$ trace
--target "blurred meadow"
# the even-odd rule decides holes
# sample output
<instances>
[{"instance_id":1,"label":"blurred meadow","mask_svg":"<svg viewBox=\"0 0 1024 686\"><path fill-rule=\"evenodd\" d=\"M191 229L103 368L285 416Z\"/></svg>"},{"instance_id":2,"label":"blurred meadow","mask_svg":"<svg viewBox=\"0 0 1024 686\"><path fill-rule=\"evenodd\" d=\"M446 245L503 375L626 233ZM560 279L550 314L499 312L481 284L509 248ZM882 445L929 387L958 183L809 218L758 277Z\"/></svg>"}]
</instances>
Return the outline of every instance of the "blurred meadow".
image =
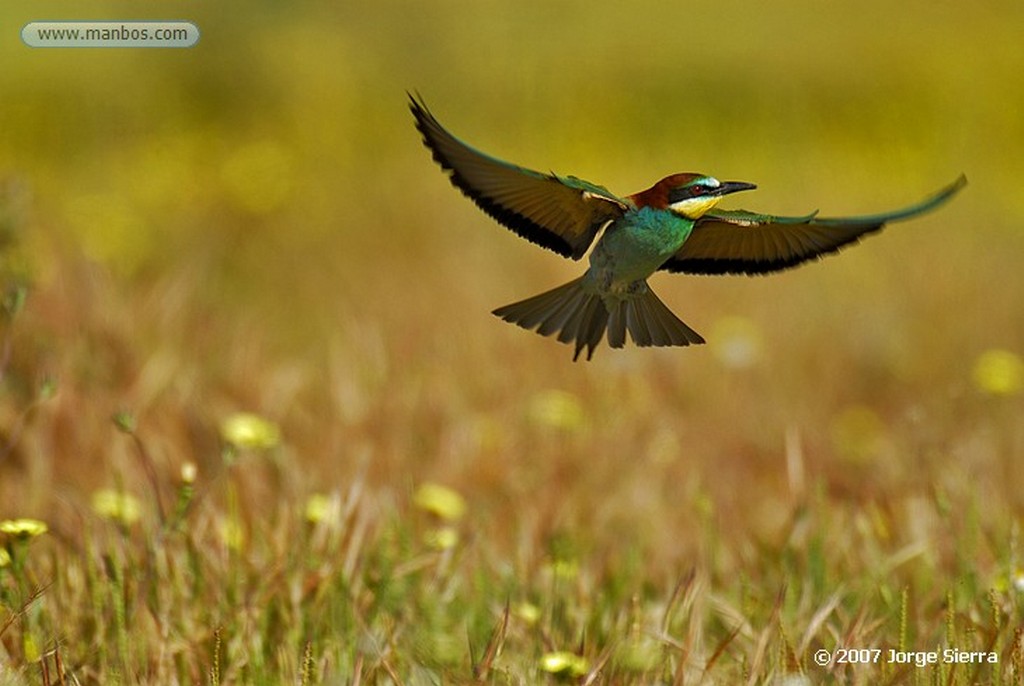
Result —
<instances>
[{"instance_id":1,"label":"blurred meadow","mask_svg":"<svg viewBox=\"0 0 1024 686\"><path fill-rule=\"evenodd\" d=\"M3 3L0 16L0 542L0 683L612 683L617 684L1024 683L1024 473L1024 154L1024 4L928 2L624 3L460 1L218 4L98 2ZM764 278L654 276L651 287L710 344L690 349L598 349L592 362L571 363L571 348L498 321L489 310L563 283L586 268L531 245L494 223L449 185L414 131L405 91L419 92L443 124L477 148L523 166L583 177L626 195L674 172L697 171L760 185L726 205L784 214L860 215L912 204L965 172L970 185L947 206L810 266ZM203 33L193 50L29 49L18 31L33 19L190 19ZM998 664L888 664L888 649L994 651ZM816 650L884 649L871 664L815 664Z\"/></svg>"}]
</instances>

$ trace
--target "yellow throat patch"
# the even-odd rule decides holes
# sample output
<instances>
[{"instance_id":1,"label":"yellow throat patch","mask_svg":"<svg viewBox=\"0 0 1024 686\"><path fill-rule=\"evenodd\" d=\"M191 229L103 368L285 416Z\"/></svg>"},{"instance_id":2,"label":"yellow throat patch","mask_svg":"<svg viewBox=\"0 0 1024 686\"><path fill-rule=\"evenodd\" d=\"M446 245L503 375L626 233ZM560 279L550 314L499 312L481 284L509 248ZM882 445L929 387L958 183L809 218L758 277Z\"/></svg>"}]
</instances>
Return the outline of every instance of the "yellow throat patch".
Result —
<instances>
[{"instance_id":1,"label":"yellow throat patch","mask_svg":"<svg viewBox=\"0 0 1024 686\"><path fill-rule=\"evenodd\" d=\"M690 198L676 202L670 205L669 209L678 214L692 220L697 220L707 212L717 205L721 199L720 195L719 196L706 197Z\"/></svg>"}]
</instances>

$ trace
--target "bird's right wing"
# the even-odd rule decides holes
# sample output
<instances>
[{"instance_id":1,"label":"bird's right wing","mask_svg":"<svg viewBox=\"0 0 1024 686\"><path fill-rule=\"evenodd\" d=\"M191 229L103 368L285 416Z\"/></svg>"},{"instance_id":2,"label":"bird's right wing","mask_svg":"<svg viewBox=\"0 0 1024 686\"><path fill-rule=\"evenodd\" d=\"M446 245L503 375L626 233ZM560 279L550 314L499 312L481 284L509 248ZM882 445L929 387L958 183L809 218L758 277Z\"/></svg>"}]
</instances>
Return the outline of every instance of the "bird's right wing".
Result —
<instances>
[{"instance_id":1,"label":"bird's right wing","mask_svg":"<svg viewBox=\"0 0 1024 686\"><path fill-rule=\"evenodd\" d=\"M425 144L432 152L435 160L451 176L451 182L485 212L503 225L524 238L563 256L578 260L584 255L598 233L606 224L622 216L631 205L604 188L581 179L540 173L495 159L465 144L446 130L433 116L422 101L410 95L410 108Z\"/></svg>"}]
</instances>

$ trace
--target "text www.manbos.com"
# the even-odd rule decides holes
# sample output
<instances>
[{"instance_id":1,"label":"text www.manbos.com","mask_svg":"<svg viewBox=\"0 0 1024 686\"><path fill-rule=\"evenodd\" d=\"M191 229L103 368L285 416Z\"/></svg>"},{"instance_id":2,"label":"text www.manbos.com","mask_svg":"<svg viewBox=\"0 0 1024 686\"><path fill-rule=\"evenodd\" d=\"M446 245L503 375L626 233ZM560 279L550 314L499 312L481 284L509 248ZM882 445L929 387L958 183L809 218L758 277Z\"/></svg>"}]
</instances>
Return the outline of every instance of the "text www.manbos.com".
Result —
<instances>
[{"instance_id":1,"label":"text www.manbos.com","mask_svg":"<svg viewBox=\"0 0 1024 686\"><path fill-rule=\"evenodd\" d=\"M199 30L194 23L183 21L151 22L49 22L39 21L27 24L22 31L22 40L31 47L191 47L199 40Z\"/></svg>"},{"instance_id":2,"label":"text www.manbos.com","mask_svg":"<svg viewBox=\"0 0 1024 686\"><path fill-rule=\"evenodd\" d=\"M132 28L124 25L118 28L90 28L82 30L78 28L38 28L38 37L42 40L99 40L104 41L147 40L151 38L150 31L145 28ZM188 29L174 28L172 29L157 29L152 32L152 38L158 40L183 40L189 37Z\"/></svg>"}]
</instances>

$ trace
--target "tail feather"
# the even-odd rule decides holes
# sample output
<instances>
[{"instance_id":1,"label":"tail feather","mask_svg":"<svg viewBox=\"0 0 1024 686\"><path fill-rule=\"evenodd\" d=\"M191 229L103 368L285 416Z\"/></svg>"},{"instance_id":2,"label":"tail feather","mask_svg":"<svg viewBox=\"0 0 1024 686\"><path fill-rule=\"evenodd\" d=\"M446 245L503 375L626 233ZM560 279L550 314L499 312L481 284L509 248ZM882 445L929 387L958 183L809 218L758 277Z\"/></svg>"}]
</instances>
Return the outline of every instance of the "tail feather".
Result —
<instances>
[{"instance_id":1,"label":"tail feather","mask_svg":"<svg viewBox=\"0 0 1024 686\"><path fill-rule=\"evenodd\" d=\"M537 329L538 333L545 336L550 336L558 333L568 328L568 324L576 318L586 303L584 299L569 294L567 298L563 296L563 300L555 305L550 311L545 314L540 325Z\"/></svg>"},{"instance_id":2,"label":"tail feather","mask_svg":"<svg viewBox=\"0 0 1024 686\"><path fill-rule=\"evenodd\" d=\"M646 324L646 333L650 336L648 345L659 346L686 346L692 344L702 344L706 341L677 317L649 288L645 295L629 302L642 310L642 314L636 320ZM637 339L632 330L631 334L639 347L646 345Z\"/></svg>"},{"instance_id":3,"label":"tail feather","mask_svg":"<svg viewBox=\"0 0 1024 686\"><path fill-rule=\"evenodd\" d=\"M576 337L577 346L574 358L578 357L582 343L587 347L587 360L591 358L594 350L599 344L605 332L609 318L609 312L601 298L593 298L588 302L586 311L580 322Z\"/></svg>"},{"instance_id":4,"label":"tail feather","mask_svg":"<svg viewBox=\"0 0 1024 686\"><path fill-rule=\"evenodd\" d=\"M590 360L594 350L600 342L605 330L608 314L600 296L595 294L585 295L576 299L576 303L572 313L566 320L557 338L561 342L568 343L575 342L574 362L576 361L583 349L587 348L587 359Z\"/></svg>"},{"instance_id":5,"label":"tail feather","mask_svg":"<svg viewBox=\"0 0 1024 686\"><path fill-rule=\"evenodd\" d=\"M637 301L636 306L642 310L642 318L646 321L653 346L671 345L671 336L665 326L660 316L661 314L650 299L645 298Z\"/></svg>"},{"instance_id":6,"label":"tail feather","mask_svg":"<svg viewBox=\"0 0 1024 686\"><path fill-rule=\"evenodd\" d=\"M525 328L533 329L549 320L555 312L567 305L572 303L572 299L566 299L560 289L555 289L535 298L519 303L518 310L518 323Z\"/></svg>"},{"instance_id":7,"label":"tail feather","mask_svg":"<svg viewBox=\"0 0 1024 686\"><path fill-rule=\"evenodd\" d=\"M607 329L607 334L609 346L613 348L621 348L625 345L627 326L627 322L625 309L622 302L618 302L615 306L611 308Z\"/></svg>"},{"instance_id":8,"label":"tail feather","mask_svg":"<svg viewBox=\"0 0 1024 686\"><path fill-rule=\"evenodd\" d=\"M624 304L622 305L626 310L626 321L628 330L635 344L641 347L651 346L653 344L651 335L647 325L646 319L642 318L638 305L634 303Z\"/></svg>"},{"instance_id":9,"label":"tail feather","mask_svg":"<svg viewBox=\"0 0 1024 686\"><path fill-rule=\"evenodd\" d=\"M575 340L582 342L582 331L589 321L593 310L593 305L596 297L578 298L574 303L571 314L560 328L557 338L560 342L568 343Z\"/></svg>"},{"instance_id":10,"label":"tail feather","mask_svg":"<svg viewBox=\"0 0 1024 686\"><path fill-rule=\"evenodd\" d=\"M635 344L641 347L654 346L683 346L703 343L704 339L676 317L646 285L624 297L605 300L600 294L584 287L584 276L533 297L495 309L494 314L502 319L546 336L556 335L559 342L575 344L574 361L585 349L589 360L607 331L608 344L615 349L625 345L627 331Z\"/></svg>"}]
</instances>

